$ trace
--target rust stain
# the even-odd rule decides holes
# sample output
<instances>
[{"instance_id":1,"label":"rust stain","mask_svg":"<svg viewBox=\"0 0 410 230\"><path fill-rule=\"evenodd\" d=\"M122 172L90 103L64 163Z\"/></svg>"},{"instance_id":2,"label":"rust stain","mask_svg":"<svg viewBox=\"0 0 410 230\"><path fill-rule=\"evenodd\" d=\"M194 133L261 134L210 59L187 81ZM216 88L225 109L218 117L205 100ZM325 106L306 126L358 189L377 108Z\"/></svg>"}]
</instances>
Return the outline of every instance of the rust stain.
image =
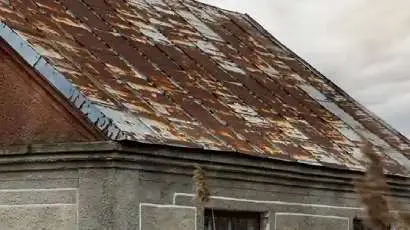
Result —
<instances>
[{"instance_id":1,"label":"rust stain","mask_svg":"<svg viewBox=\"0 0 410 230\"><path fill-rule=\"evenodd\" d=\"M172 0L40 0L24 1L10 0L10 4L0 6L0 19L15 30L24 38L80 91L124 132L127 138L131 140L247 153L321 165L329 165L347 168L362 169L362 162L357 150L362 139L368 140L382 152L398 151L398 154L408 154L410 150L409 141L358 104L325 78L310 70L296 57L251 23L245 15L223 10L191 0L178 1ZM386 156L390 170L396 174L402 163L397 156L391 159Z\"/></svg>"}]
</instances>

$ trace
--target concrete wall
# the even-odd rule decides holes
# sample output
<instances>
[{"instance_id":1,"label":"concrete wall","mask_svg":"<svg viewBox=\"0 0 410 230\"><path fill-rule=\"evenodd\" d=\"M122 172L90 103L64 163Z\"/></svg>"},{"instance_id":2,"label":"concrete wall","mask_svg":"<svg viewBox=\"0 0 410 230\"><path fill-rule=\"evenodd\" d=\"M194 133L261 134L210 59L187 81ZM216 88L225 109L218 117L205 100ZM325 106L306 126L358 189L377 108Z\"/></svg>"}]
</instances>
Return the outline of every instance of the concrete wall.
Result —
<instances>
[{"instance_id":1,"label":"concrete wall","mask_svg":"<svg viewBox=\"0 0 410 230\"><path fill-rule=\"evenodd\" d=\"M356 195L352 193L344 193L340 192L298 188L285 186L254 183L216 179L210 179L210 185L213 196L211 200L207 206L214 209L240 211L255 211L268 216L264 229L275 230L347 230L351 229L351 222L353 218L361 213L360 206ZM181 215L188 210L182 208L196 207L195 206L190 177L164 175L156 173L140 173L140 184L141 182L140 196L141 202L153 204L170 204L166 210L168 214ZM144 213L144 208L141 213L142 219L150 218L151 212ZM145 226L143 221L142 230L150 230L149 224ZM180 228L168 226L167 230L182 229ZM198 218L198 229L202 229L202 224ZM158 205L158 210L163 208ZM183 228L192 230L195 228Z\"/></svg>"},{"instance_id":2,"label":"concrete wall","mask_svg":"<svg viewBox=\"0 0 410 230\"><path fill-rule=\"evenodd\" d=\"M349 224L351 220L347 217L334 216L316 215L300 213L281 213L277 212L275 215L275 225L273 229L277 230L281 229L282 230L323 230L336 229L347 230L350 228Z\"/></svg>"},{"instance_id":3,"label":"concrete wall","mask_svg":"<svg viewBox=\"0 0 410 230\"><path fill-rule=\"evenodd\" d=\"M78 223L78 185L77 181L78 173L75 171L45 172L31 173L26 172L18 173L0 173L0 229L5 230L72 230L77 229Z\"/></svg>"},{"instance_id":4,"label":"concrete wall","mask_svg":"<svg viewBox=\"0 0 410 230\"><path fill-rule=\"evenodd\" d=\"M191 178L187 176L147 172L129 169L80 169L82 170L43 171L27 173L2 173L0 183L0 229L11 230L90 230L123 229L156 230L197 230L202 229L202 210L196 208L193 199ZM264 229L279 230L315 230L344 229L348 230L351 219L359 212L356 207L357 201L354 195L298 189L272 185L252 184L220 180L211 180L211 186L214 196L208 206L216 209L250 211L257 211L268 216L269 227ZM352 208L343 208L344 205L353 205Z\"/></svg>"},{"instance_id":5,"label":"concrete wall","mask_svg":"<svg viewBox=\"0 0 410 230\"><path fill-rule=\"evenodd\" d=\"M88 147L74 146L58 146L60 153L55 152L57 148L31 146L29 153L17 152L0 152L0 192L0 229L13 230L129 230L203 230L203 209L195 206L192 174L194 161L179 158L178 154L162 152L141 152L137 153L110 151L102 144L94 144L105 151L94 151ZM362 215L361 205L348 178L354 174L344 174L330 169L308 168L302 165L285 166L294 173L287 173L288 179L284 179L280 172L272 172L267 167L263 170L265 176L256 176L255 168L245 167L228 168L241 164L241 158L229 161L223 165L213 156L213 162L201 162L209 177L208 183L212 193L211 201L205 207L223 210L260 212L263 220L263 230L353 230L352 221L354 217ZM391 179L395 181L397 199L405 209L409 210L408 185L407 180ZM307 174L321 172L319 176L328 181L323 183L317 178L313 182L297 179L298 170ZM251 165L255 163L280 168L283 163L244 159ZM183 153L185 157L198 156L195 154ZM4 162L12 159L14 163L9 165ZM169 154L175 158L166 158L163 154ZM86 152L77 152L80 147ZM402 184L401 192L398 184Z\"/></svg>"}]
</instances>

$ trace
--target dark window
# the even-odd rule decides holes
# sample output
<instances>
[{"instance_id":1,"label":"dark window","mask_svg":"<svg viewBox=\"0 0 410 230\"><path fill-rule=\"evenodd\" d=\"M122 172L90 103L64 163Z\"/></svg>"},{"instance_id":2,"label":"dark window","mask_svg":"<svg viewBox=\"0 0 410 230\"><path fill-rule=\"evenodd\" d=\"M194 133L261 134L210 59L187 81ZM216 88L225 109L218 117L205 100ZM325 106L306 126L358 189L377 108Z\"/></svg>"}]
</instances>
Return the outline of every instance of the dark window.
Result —
<instances>
[{"instance_id":1,"label":"dark window","mask_svg":"<svg viewBox=\"0 0 410 230\"><path fill-rule=\"evenodd\" d=\"M246 212L239 212L221 211L205 210L205 230L260 230L260 223L261 217L260 213Z\"/></svg>"},{"instance_id":2,"label":"dark window","mask_svg":"<svg viewBox=\"0 0 410 230\"><path fill-rule=\"evenodd\" d=\"M354 218L353 223L354 226L354 230L371 230L370 228L366 227L366 226L363 220L362 219Z\"/></svg>"},{"instance_id":3,"label":"dark window","mask_svg":"<svg viewBox=\"0 0 410 230\"><path fill-rule=\"evenodd\" d=\"M366 226L364 221L363 220L358 218L354 218L353 222L354 228L354 230L372 230L372 229ZM393 228L389 226L386 230L388 230L393 229Z\"/></svg>"}]
</instances>

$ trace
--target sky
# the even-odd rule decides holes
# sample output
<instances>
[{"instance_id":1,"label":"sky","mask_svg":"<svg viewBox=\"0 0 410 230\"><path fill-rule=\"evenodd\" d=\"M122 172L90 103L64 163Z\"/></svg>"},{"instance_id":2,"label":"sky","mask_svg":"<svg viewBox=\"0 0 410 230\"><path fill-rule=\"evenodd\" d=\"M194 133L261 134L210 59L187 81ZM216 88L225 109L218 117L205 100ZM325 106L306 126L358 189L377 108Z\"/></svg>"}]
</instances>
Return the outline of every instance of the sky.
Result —
<instances>
[{"instance_id":1,"label":"sky","mask_svg":"<svg viewBox=\"0 0 410 230\"><path fill-rule=\"evenodd\" d=\"M410 1L406 0L294 0L202 0L200 1L228 9L249 14L261 24L280 41L299 55L357 100L405 135L410 138L410 9Z\"/></svg>"}]
</instances>

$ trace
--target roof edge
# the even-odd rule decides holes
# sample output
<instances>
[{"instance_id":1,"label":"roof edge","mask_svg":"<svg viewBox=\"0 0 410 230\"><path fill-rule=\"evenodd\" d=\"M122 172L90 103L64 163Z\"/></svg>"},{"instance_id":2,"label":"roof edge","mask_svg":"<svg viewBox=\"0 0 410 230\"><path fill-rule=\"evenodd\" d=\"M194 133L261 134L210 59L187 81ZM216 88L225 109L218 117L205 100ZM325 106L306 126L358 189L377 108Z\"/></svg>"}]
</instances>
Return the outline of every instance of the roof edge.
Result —
<instances>
[{"instance_id":1,"label":"roof edge","mask_svg":"<svg viewBox=\"0 0 410 230\"><path fill-rule=\"evenodd\" d=\"M62 153L89 152L106 151L114 151L120 149L120 143L113 141L96 141L94 142L78 142L56 143L42 143L36 144L16 145L0 147L0 157L13 156L18 156L30 154L38 154L53 153L57 154Z\"/></svg>"},{"instance_id":2,"label":"roof edge","mask_svg":"<svg viewBox=\"0 0 410 230\"><path fill-rule=\"evenodd\" d=\"M374 119L381 124L387 129L398 136L408 144L410 144L410 140L405 136L373 112L369 110L355 99L352 97L336 84L311 65L301 57L282 43L277 39L268 31L255 19L251 16L246 13L242 14L247 21L259 31L264 35L270 39L275 45L277 45L289 54L314 74L320 77L327 83L348 100L370 115Z\"/></svg>"},{"instance_id":3,"label":"roof edge","mask_svg":"<svg viewBox=\"0 0 410 230\"><path fill-rule=\"evenodd\" d=\"M33 48L31 44L27 41L14 30L1 20L0 22L0 39L4 40L23 60L39 74L59 93L73 106L81 112L92 125L104 133L109 139L116 140L121 140L125 139L125 135L121 129L120 129L104 114L84 95L60 72L39 53Z\"/></svg>"},{"instance_id":4,"label":"roof edge","mask_svg":"<svg viewBox=\"0 0 410 230\"><path fill-rule=\"evenodd\" d=\"M125 168L158 171L162 171L164 165L166 169L171 165L190 173L195 164L199 164L212 171L244 173L274 180L287 178L288 179L315 181L323 183L333 183L354 186L354 181L362 177L364 172L326 167L308 165L296 162L287 162L275 159L263 159L259 157L242 154L238 156L236 153L228 152L213 154L209 154L213 150L188 149L162 145L154 146L150 144L121 143L114 141L102 141L98 142L88 142L18 145L0 149L0 171L21 171L86 168ZM388 182L393 188L402 188L408 190L410 175L392 175L386 174Z\"/></svg>"}]
</instances>

